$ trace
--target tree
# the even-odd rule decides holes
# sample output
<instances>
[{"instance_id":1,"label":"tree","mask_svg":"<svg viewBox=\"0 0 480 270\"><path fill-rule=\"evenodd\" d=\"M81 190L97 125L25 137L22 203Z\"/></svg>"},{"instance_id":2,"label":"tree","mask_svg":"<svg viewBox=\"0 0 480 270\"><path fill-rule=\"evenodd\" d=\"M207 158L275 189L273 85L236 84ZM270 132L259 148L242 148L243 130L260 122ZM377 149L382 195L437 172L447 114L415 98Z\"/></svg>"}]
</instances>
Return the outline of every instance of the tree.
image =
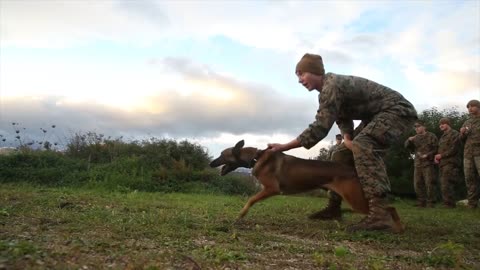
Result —
<instances>
[{"instance_id":1,"label":"tree","mask_svg":"<svg viewBox=\"0 0 480 270\"><path fill-rule=\"evenodd\" d=\"M325 148L321 148L319 151L319 155L315 158L318 160L321 160L326 161L330 160L329 149Z\"/></svg>"}]
</instances>

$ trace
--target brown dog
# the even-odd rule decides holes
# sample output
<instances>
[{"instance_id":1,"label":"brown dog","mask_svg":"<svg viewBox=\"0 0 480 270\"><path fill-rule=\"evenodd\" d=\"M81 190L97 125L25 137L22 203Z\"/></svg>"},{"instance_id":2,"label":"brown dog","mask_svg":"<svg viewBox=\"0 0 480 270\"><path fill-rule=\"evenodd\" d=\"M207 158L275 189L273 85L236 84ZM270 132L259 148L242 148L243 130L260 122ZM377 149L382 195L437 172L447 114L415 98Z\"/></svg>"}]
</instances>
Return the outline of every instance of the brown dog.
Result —
<instances>
[{"instance_id":1,"label":"brown dog","mask_svg":"<svg viewBox=\"0 0 480 270\"><path fill-rule=\"evenodd\" d=\"M232 148L228 148L222 151L221 155L210 163L210 167L217 167L223 165L221 169L221 176L225 175L239 167L252 168L252 173L258 180L262 184L263 188L259 193L250 198L239 214L239 220L245 216L252 205L259 201L278 194L292 194L304 192L320 188L332 190L339 194L352 208L356 212L367 214L369 210L368 203L365 197L360 183L356 175L355 169L349 166L336 162L331 161L309 160L302 159L279 152L274 152L267 149L262 151L252 147L243 147L245 142L241 140ZM392 227L394 232L402 232L404 228L394 206L387 209L391 213L393 221Z\"/></svg>"}]
</instances>

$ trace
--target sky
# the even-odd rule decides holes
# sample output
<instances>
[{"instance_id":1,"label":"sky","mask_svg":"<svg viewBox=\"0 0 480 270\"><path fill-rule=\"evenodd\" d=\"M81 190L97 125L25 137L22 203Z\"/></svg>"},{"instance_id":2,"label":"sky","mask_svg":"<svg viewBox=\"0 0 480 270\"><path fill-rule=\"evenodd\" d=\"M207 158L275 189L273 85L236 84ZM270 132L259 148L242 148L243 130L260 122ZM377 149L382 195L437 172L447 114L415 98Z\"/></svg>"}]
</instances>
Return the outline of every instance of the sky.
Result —
<instances>
[{"instance_id":1,"label":"sky","mask_svg":"<svg viewBox=\"0 0 480 270\"><path fill-rule=\"evenodd\" d=\"M24 140L51 140L63 146L73 134L91 131L113 137L123 136L124 140L140 140L152 137L191 141L202 145L212 157L244 138L246 146L265 148L269 142L285 143L295 138L314 120L318 105L318 91L309 92L299 84L294 71L296 63L306 53L321 54L327 72L365 77L396 90L413 103L418 112L435 107L441 109L454 107L465 113L468 100L480 98L480 1L379 1L284 1L186 0L170 1L142 0L119 1L39 0L32 1L0 0L0 137L0 147L17 146L16 133L18 129ZM320 148L331 146L338 129L335 124L327 137L310 150L301 148L288 151L291 155L307 158L317 156Z\"/></svg>"}]
</instances>

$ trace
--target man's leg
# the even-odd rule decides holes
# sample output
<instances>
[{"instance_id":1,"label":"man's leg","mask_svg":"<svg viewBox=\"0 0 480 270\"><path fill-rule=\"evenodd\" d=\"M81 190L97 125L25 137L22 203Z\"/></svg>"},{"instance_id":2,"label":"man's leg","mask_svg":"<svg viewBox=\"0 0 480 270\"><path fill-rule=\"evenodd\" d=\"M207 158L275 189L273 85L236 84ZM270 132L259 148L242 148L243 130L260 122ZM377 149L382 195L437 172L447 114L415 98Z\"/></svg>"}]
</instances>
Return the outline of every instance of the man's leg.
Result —
<instances>
[{"instance_id":1,"label":"man's leg","mask_svg":"<svg viewBox=\"0 0 480 270\"><path fill-rule=\"evenodd\" d=\"M417 207L425 207L426 205L426 194L425 179L423 171L423 167L415 167L414 170L414 188L417 198L417 203L414 205Z\"/></svg>"},{"instance_id":2,"label":"man's leg","mask_svg":"<svg viewBox=\"0 0 480 270\"><path fill-rule=\"evenodd\" d=\"M480 185L479 175L480 173L480 157L473 157L469 158L464 158L464 169L465 179L467 190L468 208L477 208L480 195L479 187Z\"/></svg>"},{"instance_id":3,"label":"man's leg","mask_svg":"<svg viewBox=\"0 0 480 270\"><path fill-rule=\"evenodd\" d=\"M310 219L317 219L324 220L341 219L342 214L341 209L342 197L333 191L330 190L328 191L329 199L327 206L323 209L318 212L314 213L309 216ZM332 153L332 161L338 162L349 165L353 167L354 166L353 159L353 153L349 149L345 147L343 143L339 145L336 151Z\"/></svg>"},{"instance_id":4,"label":"man's leg","mask_svg":"<svg viewBox=\"0 0 480 270\"><path fill-rule=\"evenodd\" d=\"M455 207L454 196L454 187L456 180L458 176L458 171L455 165L453 164L447 164L443 166L439 169L440 174L440 178L441 190L443 201L444 206L448 208L453 208Z\"/></svg>"},{"instance_id":5,"label":"man's leg","mask_svg":"<svg viewBox=\"0 0 480 270\"><path fill-rule=\"evenodd\" d=\"M369 203L369 212L366 218L361 221L357 224L349 226L348 231L369 230L388 230L392 231L394 227L394 222L388 206L386 196L390 189L390 185L386 171L386 167L383 158L389 146L396 140L413 124L414 119L406 119L388 113L384 113L376 116L353 140L353 152L357 174L360 180L365 196Z\"/></svg>"},{"instance_id":6,"label":"man's leg","mask_svg":"<svg viewBox=\"0 0 480 270\"><path fill-rule=\"evenodd\" d=\"M317 212L310 215L309 216L310 219L329 220L335 220L341 219L342 215L341 210L342 197L338 194L333 191L329 190L328 192L328 196L329 200L326 207L323 209Z\"/></svg>"},{"instance_id":7,"label":"man's leg","mask_svg":"<svg viewBox=\"0 0 480 270\"><path fill-rule=\"evenodd\" d=\"M437 193L436 192L437 185L436 184L436 176L435 167L433 166L427 166L423 168L424 172L424 176L427 194L427 206L430 207L434 207L436 200Z\"/></svg>"}]
</instances>

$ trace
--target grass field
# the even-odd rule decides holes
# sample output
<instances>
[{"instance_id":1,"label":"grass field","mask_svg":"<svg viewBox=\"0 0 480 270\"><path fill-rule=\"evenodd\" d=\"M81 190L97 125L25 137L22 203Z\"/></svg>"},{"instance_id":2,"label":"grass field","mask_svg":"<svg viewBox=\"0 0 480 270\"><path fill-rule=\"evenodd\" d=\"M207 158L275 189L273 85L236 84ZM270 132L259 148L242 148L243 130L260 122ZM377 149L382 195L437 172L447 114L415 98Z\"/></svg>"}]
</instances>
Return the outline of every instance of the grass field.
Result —
<instances>
[{"instance_id":1,"label":"grass field","mask_svg":"<svg viewBox=\"0 0 480 270\"><path fill-rule=\"evenodd\" d=\"M456 209L418 209L411 207L413 202L400 200L394 202L407 228L405 233L399 235L377 232L345 233L345 226L361 219L362 215L346 212L343 222L310 221L305 216L325 206L325 198L277 196L255 205L241 223L232 225L247 197L206 194L170 194L134 192L126 193L112 193L95 190L48 188L8 185L2 184L0 188L0 269L480 269L480 210Z\"/></svg>"}]
</instances>

